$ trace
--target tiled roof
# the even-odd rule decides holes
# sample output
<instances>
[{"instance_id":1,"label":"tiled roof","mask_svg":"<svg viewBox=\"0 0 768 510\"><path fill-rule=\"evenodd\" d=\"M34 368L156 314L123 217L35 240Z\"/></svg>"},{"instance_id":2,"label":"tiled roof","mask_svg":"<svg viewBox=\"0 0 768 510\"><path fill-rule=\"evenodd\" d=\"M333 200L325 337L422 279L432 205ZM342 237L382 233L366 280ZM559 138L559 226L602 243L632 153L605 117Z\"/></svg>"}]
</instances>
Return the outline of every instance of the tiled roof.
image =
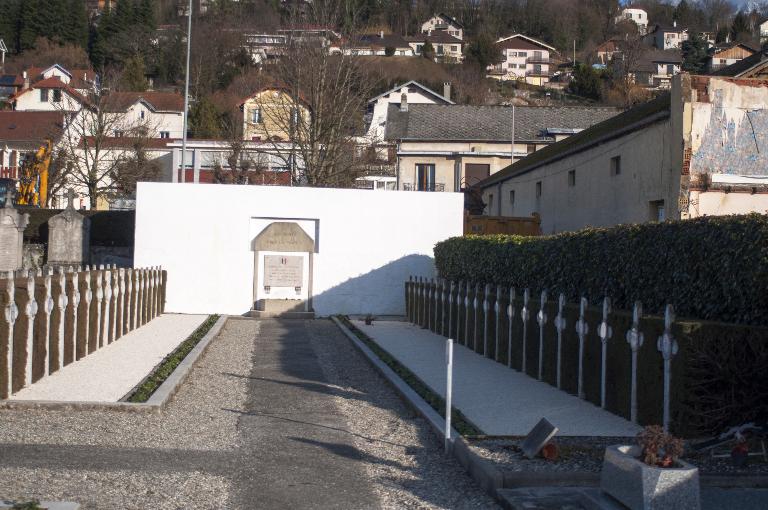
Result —
<instances>
[{"instance_id":1,"label":"tiled roof","mask_svg":"<svg viewBox=\"0 0 768 510\"><path fill-rule=\"evenodd\" d=\"M459 45L464 44L464 41L456 37L451 35L447 32L442 30L436 30L429 34L418 34L406 37L405 40L412 42L426 42L444 44L455 44Z\"/></svg>"},{"instance_id":2,"label":"tiled roof","mask_svg":"<svg viewBox=\"0 0 768 510\"><path fill-rule=\"evenodd\" d=\"M749 71L750 71L757 67L765 67L765 64L768 64L768 51L760 51L733 64L719 69L711 74L717 76L742 77L749 77Z\"/></svg>"},{"instance_id":3,"label":"tiled roof","mask_svg":"<svg viewBox=\"0 0 768 510\"><path fill-rule=\"evenodd\" d=\"M555 48L539 40L520 34L516 34L497 41L496 44L500 49L511 49L536 50L545 49L551 51L555 51Z\"/></svg>"},{"instance_id":4,"label":"tiled roof","mask_svg":"<svg viewBox=\"0 0 768 510\"><path fill-rule=\"evenodd\" d=\"M499 141L510 140L512 133L512 108L503 106L438 105L426 104L410 104L407 112L400 112L400 105L392 104L388 110L387 128L385 138L391 140ZM584 129L596 123L614 116L621 110L608 107L534 107L522 106L515 108L515 140L520 141L552 141L543 131L549 128L574 129Z\"/></svg>"},{"instance_id":5,"label":"tiled roof","mask_svg":"<svg viewBox=\"0 0 768 510\"><path fill-rule=\"evenodd\" d=\"M50 138L55 139L59 137L63 131L63 126L64 114L59 112L0 111L0 141L7 141L40 142Z\"/></svg>"},{"instance_id":6,"label":"tiled roof","mask_svg":"<svg viewBox=\"0 0 768 510\"><path fill-rule=\"evenodd\" d=\"M151 92L114 92L109 95L107 99L107 108L111 111L124 111L137 102L143 100L151 106L152 110L166 112L184 112L184 99L182 95L175 93L149 91Z\"/></svg>"},{"instance_id":7,"label":"tiled roof","mask_svg":"<svg viewBox=\"0 0 768 510\"><path fill-rule=\"evenodd\" d=\"M453 104L455 103L448 98L446 98L434 91L414 80L411 80L407 82L396 86L376 96L368 101L368 103L374 103L381 98L406 87L413 87L421 90L425 94L434 98L437 102L445 104Z\"/></svg>"},{"instance_id":8,"label":"tiled roof","mask_svg":"<svg viewBox=\"0 0 768 510\"><path fill-rule=\"evenodd\" d=\"M388 47L397 48L410 48L409 44L402 36L395 34L363 34L351 40L350 46L354 48L363 46L366 47L375 47L384 48Z\"/></svg>"},{"instance_id":9,"label":"tiled roof","mask_svg":"<svg viewBox=\"0 0 768 510\"><path fill-rule=\"evenodd\" d=\"M480 182L477 186L484 188L531 171L537 168L577 153L599 144L635 131L655 122L668 118L670 111L671 97L669 93L664 93L653 100L635 107L611 118L607 119L565 139L545 147L520 160Z\"/></svg>"}]
</instances>

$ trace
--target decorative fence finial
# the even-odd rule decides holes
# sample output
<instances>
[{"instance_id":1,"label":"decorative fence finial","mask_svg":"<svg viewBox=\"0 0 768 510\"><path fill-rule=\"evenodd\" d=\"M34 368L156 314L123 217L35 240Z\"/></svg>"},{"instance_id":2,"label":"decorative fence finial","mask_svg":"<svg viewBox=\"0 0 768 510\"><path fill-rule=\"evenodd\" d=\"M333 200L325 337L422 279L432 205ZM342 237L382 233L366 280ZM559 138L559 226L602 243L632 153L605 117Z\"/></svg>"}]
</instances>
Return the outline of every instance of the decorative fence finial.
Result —
<instances>
[{"instance_id":1,"label":"decorative fence finial","mask_svg":"<svg viewBox=\"0 0 768 510\"><path fill-rule=\"evenodd\" d=\"M558 300L558 313L554 320L554 326L557 332L556 379L557 388L561 390L561 372L562 350L562 334L566 327L566 320L563 314L564 307L566 303L566 298L564 293L560 293Z\"/></svg>"},{"instance_id":2,"label":"decorative fence finial","mask_svg":"<svg viewBox=\"0 0 768 510\"><path fill-rule=\"evenodd\" d=\"M583 387L583 370L584 350L585 338L589 331L589 327L586 321L585 314L588 303L586 297L581 297L580 302L580 313L579 318L575 325L576 332L579 338L578 373L577 394L581 399L585 398Z\"/></svg>"},{"instance_id":3,"label":"decorative fence finial","mask_svg":"<svg viewBox=\"0 0 768 510\"><path fill-rule=\"evenodd\" d=\"M530 298L530 291L527 287L524 291L523 302L523 307L521 311L521 319L523 323L522 353L522 364L521 371L526 374L527 360L527 323L529 319L529 314L530 314L528 306Z\"/></svg>"},{"instance_id":4,"label":"decorative fence finial","mask_svg":"<svg viewBox=\"0 0 768 510\"><path fill-rule=\"evenodd\" d=\"M602 321L599 326L597 333L601 340L601 407L606 408L607 360L607 343L612 335L612 329L608 323L608 316L611 312L611 305L610 298L606 296L603 301Z\"/></svg>"},{"instance_id":5,"label":"decorative fence finial","mask_svg":"<svg viewBox=\"0 0 768 510\"><path fill-rule=\"evenodd\" d=\"M509 303L507 308L508 324L508 340L507 359L507 363L508 367L512 368L512 344L513 320L515 315L514 302L516 298L516 292L514 287L510 287L509 298Z\"/></svg>"},{"instance_id":6,"label":"decorative fence finial","mask_svg":"<svg viewBox=\"0 0 768 510\"><path fill-rule=\"evenodd\" d=\"M662 354L664 362L664 383L663 406L663 427L666 432L669 428L670 416L671 367L672 358L678 353L678 344L672 334L672 326L675 318L673 305L667 304L665 312L665 326L664 333L657 339L657 348Z\"/></svg>"},{"instance_id":7,"label":"decorative fence finial","mask_svg":"<svg viewBox=\"0 0 768 510\"><path fill-rule=\"evenodd\" d=\"M637 423L637 364L638 352L644 341L644 335L639 329L639 322L642 315L642 303L639 301L635 301L633 311L632 328L626 332L626 338L631 350L631 380L630 413L630 419L633 423Z\"/></svg>"}]
</instances>

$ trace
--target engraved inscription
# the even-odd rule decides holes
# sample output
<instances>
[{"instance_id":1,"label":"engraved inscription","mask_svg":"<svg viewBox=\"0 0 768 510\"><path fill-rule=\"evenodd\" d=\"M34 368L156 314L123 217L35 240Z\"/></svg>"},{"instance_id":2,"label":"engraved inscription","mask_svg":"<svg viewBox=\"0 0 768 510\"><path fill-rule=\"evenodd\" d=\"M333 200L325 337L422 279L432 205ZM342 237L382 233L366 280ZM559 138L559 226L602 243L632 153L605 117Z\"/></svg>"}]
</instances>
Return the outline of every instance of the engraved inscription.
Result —
<instances>
[{"instance_id":1,"label":"engraved inscription","mask_svg":"<svg viewBox=\"0 0 768 510\"><path fill-rule=\"evenodd\" d=\"M264 286L269 287L287 287L294 288L303 286L303 257L298 256L264 255Z\"/></svg>"}]
</instances>

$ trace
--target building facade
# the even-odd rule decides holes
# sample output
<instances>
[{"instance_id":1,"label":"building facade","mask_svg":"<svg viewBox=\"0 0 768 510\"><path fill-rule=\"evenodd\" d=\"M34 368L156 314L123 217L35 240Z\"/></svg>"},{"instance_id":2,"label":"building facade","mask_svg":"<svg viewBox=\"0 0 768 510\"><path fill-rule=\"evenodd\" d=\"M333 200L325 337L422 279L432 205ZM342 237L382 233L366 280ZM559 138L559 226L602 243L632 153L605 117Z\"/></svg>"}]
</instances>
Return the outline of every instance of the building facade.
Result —
<instances>
[{"instance_id":1,"label":"building facade","mask_svg":"<svg viewBox=\"0 0 768 510\"><path fill-rule=\"evenodd\" d=\"M515 34L498 40L496 44L502 53L504 60L500 63L489 67L489 77L504 80L518 80L535 85L544 85L548 83L553 74L556 64L553 57L557 55L556 49L536 39L520 34Z\"/></svg>"},{"instance_id":2,"label":"building facade","mask_svg":"<svg viewBox=\"0 0 768 510\"><path fill-rule=\"evenodd\" d=\"M757 146L768 123L768 82L683 74L674 77L671 92L581 132L562 142L551 145L529 158L516 163L480 183L488 215L518 216L536 213L541 216L543 232L547 234L580 229L590 226L599 227L711 215L768 211L768 185L763 184L768 173L768 157L760 153Z\"/></svg>"},{"instance_id":3,"label":"building facade","mask_svg":"<svg viewBox=\"0 0 768 510\"><path fill-rule=\"evenodd\" d=\"M637 7L627 6L621 10L619 15L614 20L616 24L618 24L626 21L630 21L636 24L638 29L638 33L642 35L647 32L648 24L648 15L645 10Z\"/></svg>"},{"instance_id":4,"label":"building facade","mask_svg":"<svg viewBox=\"0 0 768 510\"><path fill-rule=\"evenodd\" d=\"M398 189L409 191L435 191L456 192L474 185L517 160L524 158L540 149L618 113L616 108L590 107L515 107L424 104L404 104L390 104L389 108L385 139L396 145Z\"/></svg>"}]
</instances>

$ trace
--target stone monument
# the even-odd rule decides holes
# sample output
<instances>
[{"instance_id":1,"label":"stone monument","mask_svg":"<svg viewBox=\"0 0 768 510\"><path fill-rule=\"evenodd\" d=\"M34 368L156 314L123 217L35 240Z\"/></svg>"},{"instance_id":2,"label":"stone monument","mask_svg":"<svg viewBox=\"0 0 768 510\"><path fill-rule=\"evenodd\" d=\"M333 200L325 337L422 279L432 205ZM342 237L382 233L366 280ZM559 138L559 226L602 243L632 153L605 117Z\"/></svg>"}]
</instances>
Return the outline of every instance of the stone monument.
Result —
<instances>
[{"instance_id":1,"label":"stone monument","mask_svg":"<svg viewBox=\"0 0 768 510\"><path fill-rule=\"evenodd\" d=\"M68 193L68 204L65 210L49 219L48 223L49 229L48 254L47 262L49 266L60 266L73 265L77 266L89 263L90 239L90 220L78 212L74 207L74 192L71 188Z\"/></svg>"},{"instance_id":2,"label":"stone monument","mask_svg":"<svg viewBox=\"0 0 768 510\"><path fill-rule=\"evenodd\" d=\"M29 215L25 213L21 213L13 207L13 190L9 187L6 193L5 206L0 209L0 271L14 271L22 269L23 265L23 233L29 221Z\"/></svg>"},{"instance_id":3,"label":"stone monument","mask_svg":"<svg viewBox=\"0 0 768 510\"><path fill-rule=\"evenodd\" d=\"M312 264L315 242L297 223L276 221L267 226L253 241L251 249L255 252L254 307L251 316L314 317L312 307ZM259 265L262 265L263 275L260 282ZM305 261L307 261L308 275L305 275ZM275 295L278 290L282 298Z\"/></svg>"}]
</instances>

